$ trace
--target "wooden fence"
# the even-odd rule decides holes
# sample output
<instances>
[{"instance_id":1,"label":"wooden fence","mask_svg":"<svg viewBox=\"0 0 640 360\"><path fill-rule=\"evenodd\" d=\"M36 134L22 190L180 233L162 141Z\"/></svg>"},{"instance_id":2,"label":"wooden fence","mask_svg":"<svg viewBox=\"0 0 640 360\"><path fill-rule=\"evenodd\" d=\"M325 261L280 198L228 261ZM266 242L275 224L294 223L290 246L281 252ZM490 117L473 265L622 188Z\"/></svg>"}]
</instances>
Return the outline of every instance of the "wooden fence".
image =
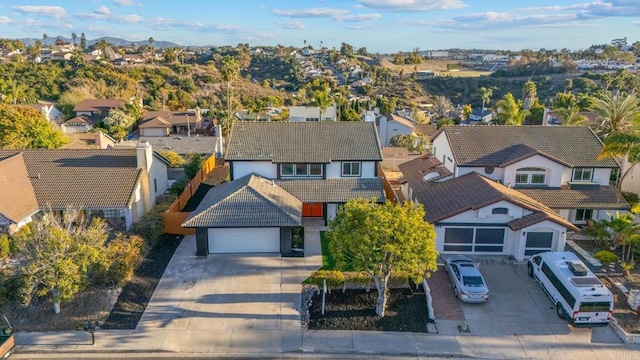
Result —
<instances>
[{"instance_id":1,"label":"wooden fence","mask_svg":"<svg viewBox=\"0 0 640 360\"><path fill-rule=\"evenodd\" d=\"M380 163L378 163L378 166L377 171L378 175L382 180L382 182L386 198L391 201L397 204L398 200L395 192Z\"/></svg>"},{"instance_id":2,"label":"wooden fence","mask_svg":"<svg viewBox=\"0 0 640 360\"><path fill-rule=\"evenodd\" d=\"M181 212L195 193L202 182L211 171L215 168L216 160L215 156L211 155L204 163L202 168L186 186L183 192L179 195L177 199L173 201L167 210L161 214L163 219L163 232L169 234L184 235L195 234L195 229L188 229L182 228L182 224L189 214L188 212Z\"/></svg>"}]
</instances>

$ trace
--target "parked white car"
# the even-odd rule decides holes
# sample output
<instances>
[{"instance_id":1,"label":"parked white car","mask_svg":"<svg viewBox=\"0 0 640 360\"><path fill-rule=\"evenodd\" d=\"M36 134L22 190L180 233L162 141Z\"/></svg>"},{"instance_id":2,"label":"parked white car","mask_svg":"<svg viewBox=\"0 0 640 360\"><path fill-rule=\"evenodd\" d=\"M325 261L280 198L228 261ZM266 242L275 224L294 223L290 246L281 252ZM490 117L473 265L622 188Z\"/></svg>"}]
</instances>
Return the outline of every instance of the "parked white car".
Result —
<instances>
[{"instance_id":1,"label":"parked white car","mask_svg":"<svg viewBox=\"0 0 640 360\"><path fill-rule=\"evenodd\" d=\"M489 297L489 291L485 281L475 261L470 257L462 255L455 255L448 257L445 261L445 271L447 271L454 290L454 295L464 302L473 303L482 303L488 301Z\"/></svg>"}]
</instances>

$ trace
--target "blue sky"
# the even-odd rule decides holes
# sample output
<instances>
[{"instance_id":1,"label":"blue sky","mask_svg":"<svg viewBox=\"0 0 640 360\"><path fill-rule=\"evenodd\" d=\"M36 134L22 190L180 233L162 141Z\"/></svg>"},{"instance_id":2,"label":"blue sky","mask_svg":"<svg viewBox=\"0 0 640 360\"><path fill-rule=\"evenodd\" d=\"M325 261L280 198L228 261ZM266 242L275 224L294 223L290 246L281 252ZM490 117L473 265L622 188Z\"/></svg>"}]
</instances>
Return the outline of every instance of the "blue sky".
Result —
<instances>
[{"instance_id":1,"label":"blue sky","mask_svg":"<svg viewBox=\"0 0 640 360\"><path fill-rule=\"evenodd\" d=\"M45 33L52 37L58 35L69 37L72 32L85 33L89 40L107 35L135 41L150 38L172 41L184 45L234 45L246 42L252 45L285 45L304 46L304 40L315 47L321 45L339 48L343 41L358 47L365 46L371 52L389 52L451 48L522 49L557 48L581 49L593 44L609 43L614 38L626 37L632 42L640 39L640 0L355 0L62 0L3 0L0 4L0 36L14 38L32 37L39 38Z\"/></svg>"}]
</instances>

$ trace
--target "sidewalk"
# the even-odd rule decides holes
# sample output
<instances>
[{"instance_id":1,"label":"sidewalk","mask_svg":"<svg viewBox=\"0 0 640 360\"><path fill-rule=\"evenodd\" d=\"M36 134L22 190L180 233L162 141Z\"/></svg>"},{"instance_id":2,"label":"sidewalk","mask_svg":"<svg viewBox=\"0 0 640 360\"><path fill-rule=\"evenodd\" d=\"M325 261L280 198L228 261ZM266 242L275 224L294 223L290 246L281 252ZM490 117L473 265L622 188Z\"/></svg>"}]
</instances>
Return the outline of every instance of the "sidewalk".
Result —
<instances>
[{"instance_id":1,"label":"sidewalk","mask_svg":"<svg viewBox=\"0 0 640 360\"><path fill-rule=\"evenodd\" d=\"M17 350L13 357L26 359L48 354L70 355L89 354L112 354L121 353L138 354L149 353L178 356L202 354L211 357L306 357L312 355L371 355L423 357L432 356L514 359L640 359L640 345L624 344L594 343L587 338L567 336L507 336L501 337L457 336L415 333L344 331L283 331L245 330L211 331L207 332L183 330L125 331L99 331L95 333L96 344L91 346L91 335L85 332L47 333L16 333Z\"/></svg>"}]
</instances>

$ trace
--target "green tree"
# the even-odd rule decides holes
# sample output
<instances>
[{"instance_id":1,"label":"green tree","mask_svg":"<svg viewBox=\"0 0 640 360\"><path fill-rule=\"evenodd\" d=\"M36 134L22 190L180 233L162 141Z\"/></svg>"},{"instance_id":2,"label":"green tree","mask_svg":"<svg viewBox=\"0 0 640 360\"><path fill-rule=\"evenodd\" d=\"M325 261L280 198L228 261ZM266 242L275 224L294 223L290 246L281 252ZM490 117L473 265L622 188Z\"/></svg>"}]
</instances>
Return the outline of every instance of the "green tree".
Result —
<instances>
[{"instance_id":1,"label":"green tree","mask_svg":"<svg viewBox=\"0 0 640 360\"><path fill-rule=\"evenodd\" d=\"M318 120L321 121L322 119L322 115L326 110L330 106L334 104L333 98L329 94L328 90L315 90L312 94L312 100L311 105L319 107L319 116Z\"/></svg>"},{"instance_id":2,"label":"green tree","mask_svg":"<svg viewBox=\"0 0 640 360\"><path fill-rule=\"evenodd\" d=\"M223 123L223 130L228 129L221 134L226 137L228 133L232 126L232 122L231 99L231 84L239 75L239 66L237 62L233 57L227 55L222 58L221 65L220 63L219 67L223 81L227 82L227 115L225 120L226 126Z\"/></svg>"},{"instance_id":3,"label":"green tree","mask_svg":"<svg viewBox=\"0 0 640 360\"><path fill-rule=\"evenodd\" d=\"M75 47L77 36L77 35L74 31L71 35L73 42L73 43Z\"/></svg>"},{"instance_id":4,"label":"green tree","mask_svg":"<svg viewBox=\"0 0 640 360\"><path fill-rule=\"evenodd\" d=\"M19 295L23 305L27 307L35 296L52 296L55 313L59 312L60 303L70 300L89 283L89 275L92 270L106 261L105 249L104 245L108 237L106 223L98 218L89 223L84 220L80 211L67 209L61 219L51 211L46 211L40 221L30 223L26 231L19 232L18 237L19 258L24 259L20 270L22 282L19 291Z\"/></svg>"},{"instance_id":5,"label":"green tree","mask_svg":"<svg viewBox=\"0 0 640 360\"><path fill-rule=\"evenodd\" d=\"M128 114L124 110L117 108L110 110L108 114L104 119L103 122L108 128L115 127L120 127L125 129L130 127L133 123L134 119Z\"/></svg>"},{"instance_id":6,"label":"green tree","mask_svg":"<svg viewBox=\"0 0 640 360\"><path fill-rule=\"evenodd\" d=\"M81 33L80 40L80 47L84 50L86 50L87 45L85 33Z\"/></svg>"},{"instance_id":7,"label":"green tree","mask_svg":"<svg viewBox=\"0 0 640 360\"><path fill-rule=\"evenodd\" d=\"M445 118L437 121L436 128L439 129L444 126L455 126L455 124L454 120Z\"/></svg>"},{"instance_id":8,"label":"green tree","mask_svg":"<svg viewBox=\"0 0 640 360\"><path fill-rule=\"evenodd\" d=\"M522 104L516 100L514 96L510 93L506 93L503 98L496 103L497 113L496 119L499 124L510 125L522 125L525 119L528 114L528 111L523 109Z\"/></svg>"},{"instance_id":9,"label":"green tree","mask_svg":"<svg viewBox=\"0 0 640 360\"><path fill-rule=\"evenodd\" d=\"M537 94L537 88L536 84L532 80L528 80L524 85L522 91L523 95L524 109L528 111L536 100Z\"/></svg>"},{"instance_id":10,"label":"green tree","mask_svg":"<svg viewBox=\"0 0 640 360\"><path fill-rule=\"evenodd\" d=\"M204 155L193 152L187 154L187 158L184 165L185 175L190 179L196 176L196 175L201 169L206 159Z\"/></svg>"},{"instance_id":11,"label":"green tree","mask_svg":"<svg viewBox=\"0 0 640 360\"><path fill-rule=\"evenodd\" d=\"M614 214L609 216L609 219L600 219L595 225L597 233L605 235L614 247L623 246L622 257L622 262L633 262L634 256L634 249L640 242L640 223L634 223L635 215L631 213L621 213L617 212Z\"/></svg>"},{"instance_id":12,"label":"green tree","mask_svg":"<svg viewBox=\"0 0 640 360\"><path fill-rule=\"evenodd\" d=\"M11 106L0 104L0 149L18 149L41 148L51 149L58 148L67 143L68 139L50 123L46 120L40 112L32 108L20 106Z\"/></svg>"},{"instance_id":13,"label":"green tree","mask_svg":"<svg viewBox=\"0 0 640 360\"><path fill-rule=\"evenodd\" d=\"M493 90L490 88L482 87L478 90L478 94L482 102L482 109L484 109L485 105L489 103L493 94Z\"/></svg>"},{"instance_id":14,"label":"green tree","mask_svg":"<svg viewBox=\"0 0 640 360\"><path fill-rule=\"evenodd\" d=\"M472 106L469 104L465 104L462 109L462 116L463 120L464 120L468 119L472 112Z\"/></svg>"},{"instance_id":15,"label":"green tree","mask_svg":"<svg viewBox=\"0 0 640 360\"><path fill-rule=\"evenodd\" d=\"M570 108L559 108L554 110L563 118L563 125L572 126L582 126L587 124L588 120L586 116L579 114L579 106L575 106Z\"/></svg>"},{"instance_id":16,"label":"green tree","mask_svg":"<svg viewBox=\"0 0 640 360\"><path fill-rule=\"evenodd\" d=\"M341 121L362 121L361 117L359 115L354 109L350 108L347 109L341 113Z\"/></svg>"},{"instance_id":17,"label":"green tree","mask_svg":"<svg viewBox=\"0 0 640 360\"><path fill-rule=\"evenodd\" d=\"M341 207L336 217L330 221L327 236L330 242L329 249L339 269L344 269L348 265L356 271L363 271L373 277L378 294L375 306L378 316L384 317L386 306L389 280L392 275L408 277L418 282L427 277L438 268L436 262L438 253L435 247L435 232L432 225L424 221L425 212L422 205L417 206L413 203L395 204L388 202L380 204L361 199L349 201Z\"/></svg>"},{"instance_id":18,"label":"green tree","mask_svg":"<svg viewBox=\"0 0 640 360\"><path fill-rule=\"evenodd\" d=\"M545 111L545 107L536 100L531 106L525 119L525 123L529 125L542 125Z\"/></svg>"},{"instance_id":19,"label":"green tree","mask_svg":"<svg viewBox=\"0 0 640 360\"><path fill-rule=\"evenodd\" d=\"M640 161L640 130L631 130L626 132L615 132L609 135L604 141L604 146L599 155L599 159L608 158L615 158L620 161L625 160L629 165L618 181L618 189L622 183L622 182L631 171Z\"/></svg>"},{"instance_id":20,"label":"green tree","mask_svg":"<svg viewBox=\"0 0 640 360\"><path fill-rule=\"evenodd\" d=\"M632 127L634 119L637 117L640 111L638 97L634 94L628 94L621 92L615 95L606 92L600 99L595 99L594 107L602 119L601 123L598 128L599 135L605 139L610 135L617 132L623 132Z\"/></svg>"}]
</instances>

